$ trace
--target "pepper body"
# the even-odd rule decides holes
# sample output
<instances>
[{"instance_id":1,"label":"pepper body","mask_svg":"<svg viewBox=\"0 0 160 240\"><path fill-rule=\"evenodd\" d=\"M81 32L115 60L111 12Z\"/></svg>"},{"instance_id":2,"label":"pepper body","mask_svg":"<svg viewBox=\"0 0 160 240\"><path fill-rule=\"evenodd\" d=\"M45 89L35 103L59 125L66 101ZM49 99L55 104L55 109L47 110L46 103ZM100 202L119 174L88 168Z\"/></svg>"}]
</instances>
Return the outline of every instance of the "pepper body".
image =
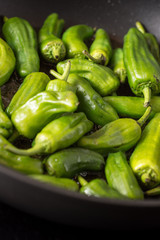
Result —
<instances>
[{"instance_id":1,"label":"pepper body","mask_svg":"<svg viewBox=\"0 0 160 240\"><path fill-rule=\"evenodd\" d=\"M102 66L98 64L92 62L86 59L70 59L71 65L70 73L74 73L79 75L79 76L83 77L88 80L91 85L101 96L105 96L114 92L118 89L119 85L120 85L119 80L115 75L111 69L105 66ZM59 62L57 65L57 71L62 74L64 72L67 61L65 60L66 61Z\"/></svg>"},{"instance_id":2,"label":"pepper body","mask_svg":"<svg viewBox=\"0 0 160 240\"><path fill-rule=\"evenodd\" d=\"M57 13L52 13L46 18L42 26L39 31L39 45L40 51L42 56L47 62L56 63L64 59L66 54L66 49L64 44L60 37L63 30L64 24L64 20L59 18Z\"/></svg>"},{"instance_id":3,"label":"pepper body","mask_svg":"<svg viewBox=\"0 0 160 240\"><path fill-rule=\"evenodd\" d=\"M124 39L123 51L124 53L124 62L127 72L128 82L133 93L138 96L143 96L144 94L144 105L146 108L149 104L150 106L150 101L151 95L155 95L159 93L160 91L160 66L150 51L144 36L139 30L135 28L131 28L125 36Z\"/></svg>"},{"instance_id":4,"label":"pepper body","mask_svg":"<svg viewBox=\"0 0 160 240\"><path fill-rule=\"evenodd\" d=\"M28 74L25 78L17 91L11 100L7 108L6 107L6 112L8 116L11 116L16 109L25 103L32 97L41 92L44 91L50 79L48 75L42 72L35 72Z\"/></svg>"},{"instance_id":5,"label":"pepper body","mask_svg":"<svg viewBox=\"0 0 160 240\"><path fill-rule=\"evenodd\" d=\"M62 38L63 41L66 47L67 54L66 55L67 58L85 58L85 55L82 53L84 50L88 51L88 48L84 41L91 38L94 32L93 28L87 25L81 24L77 25L75 25L70 27L63 33Z\"/></svg>"},{"instance_id":6,"label":"pepper body","mask_svg":"<svg viewBox=\"0 0 160 240\"><path fill-rule=\"evenodd\" d=\"M5 22L2 28L2 32L6 41L12 49L15 55L16 59L16 69L19 76L23 78L32 72L38 72L40 67L40 61L37 49L38 48L36 32L27 20L17 17L12 17Z\"/></svg>"},{"instance_id":7,"label":"pepper body","mask_svg":"<svg viewBox=\"0 0 160 240\"><path fill-rule=\"evenodd\" d=\"M64 149L51 155L45 159L45 167L49 175L53 175L57 177L63 177L72 178L76 175L82 172L87 171L99 171L103 169L105 164L103 156L98 153L95 152L90 150L76 147L71 147L67 149Z\"/></svg>"},{"instance_id":8,"label":"pepper body","mask_svg":"<svg viewBox=\"0 0 160 240\"><path fill-rule=\"evenodd\" d=\"M120 152L113 153L109 153L109 154L106 160L105 170L105 174L107 182L108 182L109 186L115 189L123 195L129 198L134 199L143 199L144 197L144 195L142 189L141 189L133 172L127 161L126 155L125 153L120 151Z\"/></svg>"},{"instance_id":9,"label":"pepper body","mask_svg":"<svg viewBox=\"0 0 160 240\"><path fill-rule=\"evenodd\" d=\"M81 111L85 113L88 119L95 123L95 124L103 126L107 123L115 120L119 118L117 113L111 105L106 103L101 96L95 91L87 80L81 77L76 74L70 74L67 81L71 84L77 88L76 93L80 103L78 107L78 111Z\"/></svg>"},{"instance_id":10,"label":"pepper body","mask_svg":"<svg viewBox=\"0 0 160 240\"><path fill-rule=\"evenodd\" d=\"M25 155L46 154L55 152L57 150L61 149L66 148L77 142L79 138L80 138L92 129L93 125L93 123L87 119L84 113L73 113L71 114L62 116L52 121L43 128L36 136L34 140L32 146L33 144L32 148L25 150L18 149L10 146L5 147L12 152L19 154Z\"/></svg>"},{"instance_id":11,"label":"pepper body","mask_svg":"<svg viewBox=\"0 0 160 240\"><path fill-rule=\"evenodd\" d=\"M69 91L63 92L44 91L37 94L31 98L24 104L17 109L17 110L12 113L11 119L18 132L22 135L29 138L30 139L34 138L39 131L47 124L51 121L56 118L61 114L65 112L73 112L77 109L78 103L78 99L74 92Z\"/></svg>"},{"instance_id":12,"label":"pepper body","mask_svg":"<svg viewBox=\"0 0 160 240\"><path fill-rule=\"evenodd\" d=\"M152 188L160 183L160 164L159 160L160 150L159 146L160 142L160 113L156 113L156 114L149 123L148 123L143 131L142 136L131 156L129 161L131 167L139 182L143 189L148 189Z\"/></svg>"},{"instance_id":13,"label":"pepper body","mask_svg":"<svg viewBox=\"0 0 160 240\"><path fill-rule=\"evenodd\" d=\"M5 42L1 37L0 39L0 86L1 86L6 83L9 79L15 68L16 63L16 59L14 54L12 50L8 44L9 43Z\"/></svg>"}]
</instances>

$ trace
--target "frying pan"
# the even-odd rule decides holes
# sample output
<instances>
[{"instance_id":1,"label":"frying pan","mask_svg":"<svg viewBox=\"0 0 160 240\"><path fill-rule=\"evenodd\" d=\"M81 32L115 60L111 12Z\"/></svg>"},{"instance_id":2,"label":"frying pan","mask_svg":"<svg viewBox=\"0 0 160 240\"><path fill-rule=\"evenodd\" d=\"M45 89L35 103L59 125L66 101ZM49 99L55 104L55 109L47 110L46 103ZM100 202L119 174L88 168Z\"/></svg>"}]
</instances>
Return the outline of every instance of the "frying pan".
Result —
<instances>
[{"instance_id":1,"label":"frying pan","mask_svg":"<svg viewBox=\"0 0 160 240\"><path fill-rule=\"evenodd\" d=\"M138 200L121 200L90 197L77 193L51 186L32 179L16 171L0 165L0 200L18 209L47 220L70 225L93 228L101 228L105 229L109 226L121 229L160 227L159 217L160 213L160 200L155 198L142 201ZM122 46L123 41L123 37L130 27L134 26L136 20L138 20L142 22L148 31L153 33L159 41L160 37L160 16L159 12L160 8L160 2L157 0L144 1L140 0L136 1L122 0L112 1L114 0L76 0L55 1L51 0L40 1L28 0L6 0L1 2L0 7L1 15L5 15L8 17L18 16L27 19L35 29L39 29L47 15L53 12L57 12L61 18L65 19L66 24L66 28L72 25L81 23L87 24L93 27L102 27L109 33L113 45Z\"/></svg>"}]
</instances>

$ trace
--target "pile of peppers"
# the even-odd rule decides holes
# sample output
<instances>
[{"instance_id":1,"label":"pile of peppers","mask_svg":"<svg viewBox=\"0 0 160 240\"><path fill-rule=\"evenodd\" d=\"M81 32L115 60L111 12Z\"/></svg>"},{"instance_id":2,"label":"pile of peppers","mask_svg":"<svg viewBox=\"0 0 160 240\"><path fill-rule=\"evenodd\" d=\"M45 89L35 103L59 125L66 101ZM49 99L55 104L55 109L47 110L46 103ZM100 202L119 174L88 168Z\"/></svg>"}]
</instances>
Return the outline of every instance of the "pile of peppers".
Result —
<instances>
[{"instance_id":1,"label":"pile of peppers","mask_svg":"<svg viewBox=\"0 0 160 240\"><path fill-rule=\"evenodd\" d=\"M111 38L105 29L81 24L65 27L65 20L60 18L57 13L53 13L45 18L44 22L38 31L25 19L18 17L4 18L0 43L0 164L18 171L35 180L71 191L75 191L88 197L115 198L121 200L143 200L160 194L160 58L159 45L155 36L147 32L142 24L138 22L128 30L124 37L122 46L113 48ZM18 87L6 104L5 90L13 78L18 79ZM22 141L28 144L22 147Z\"/></svg>"}]
</instances>

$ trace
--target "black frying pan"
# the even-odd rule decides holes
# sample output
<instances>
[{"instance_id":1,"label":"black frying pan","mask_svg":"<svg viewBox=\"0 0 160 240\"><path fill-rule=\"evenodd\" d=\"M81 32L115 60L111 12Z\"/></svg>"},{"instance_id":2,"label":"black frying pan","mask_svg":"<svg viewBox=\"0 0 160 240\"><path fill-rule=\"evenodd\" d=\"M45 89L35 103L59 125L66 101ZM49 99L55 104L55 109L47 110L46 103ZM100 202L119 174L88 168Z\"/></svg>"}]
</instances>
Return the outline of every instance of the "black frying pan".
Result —
<instances>
[{"instance_id":1,"label":"black frying pan","mask_svg":"<svg viewBox=\"0 0 160 240\"><path fill-rule=\"evenodd\" d=\"M29 178L24 175L0 165L0 200L14 207L37 216L53 221L61 223L80 226L104 228L109 226L122 229L140 227L160 227L159 217L160 213L160 199L147 199L143 201L104 199L84 196L78 193L68 191L47 185L36 181ZM160 8L160 3L158 0L146 1L141 0L135 1L119 0L115 1L111 0L77 0L56 1L50 0L40 1L28 0L7 0L1 1L0 8L0 14L9 17L18 16L26 19L37 29L41 26L46 16L53 12L59 13L60 17L64 18L66 22L66 28L72 25L81 23L88 24L94 27L102 27L106 29L110 36L114 45L122 45L124 34L128 31L129 27L134 26L136 20L141 21L149 32L154 33L158 40L160 37L160 16L159 12ZM3 94L13 90L3 88ZM8 85L11 89L13 85Z\"/></svg>"}]
</instances>

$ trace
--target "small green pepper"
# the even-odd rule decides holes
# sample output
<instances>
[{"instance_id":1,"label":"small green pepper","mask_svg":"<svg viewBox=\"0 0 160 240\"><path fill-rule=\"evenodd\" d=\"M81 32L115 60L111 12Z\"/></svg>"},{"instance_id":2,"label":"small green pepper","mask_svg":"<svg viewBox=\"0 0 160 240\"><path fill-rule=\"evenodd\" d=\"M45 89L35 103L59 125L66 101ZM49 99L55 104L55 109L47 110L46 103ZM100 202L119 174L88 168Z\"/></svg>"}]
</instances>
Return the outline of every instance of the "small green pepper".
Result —
<instances>
[{"instance_id":1,"label":"small green pepper","mask_svg":"<svg viewBox=\"0 0 160 240\"><path fill-rule=\"evenodd\" d=\"M114 92L118 89L119 85L120 85L118 77L116 76L115 75L111 69L105 66L100 66L102 65L97 64L86 59L70 59L71 65L70 73L75 73L82 77L86 78L94 89L100 94L100 95L105 96ZM64 60L66 61L59 62L57 65L57 71L61 74L63 74L64 70L65 70L66 64L68 60Z\"/></svg>"},{"instance_id":2,"label":"small green pepper","mask_svg":"<svg viewBox=\"0 0 160 240\"><path fill-rule=\"evenodd\" d=\"M52 63L56 63L64 59L66 54L66 49L64 44L62 40L60 39L61 35L64 25L64 20L58 18L58 14L56 13L52 13L46 18L42 26L39 31L39 46L42 57L47 61Z\"/></svg>"},{"instance_id":3,"label":"small green pepper","mask_svg":"<svg viewBox=\"0 0 160 240\"><path fill-rule=\"evenodd\" d=\"M62 177L73 178L75 175L85 171L99 171L103 169L105 164L103 156L98 153L95 152L90 150L76 147L70 147L72 148L64 149L51 155L45 159L45 167L49 175L53 175L57 177Z\"/></svg>"},{"instance_id":4,"label":"small green pepper","mask_svg":"<svg viewBox=\"0 0 160 240\"><path fill-rule=\"evenodd\" d=\"M15 127L19 133L19 134L24 136L30 139L34 138L39 131L47 124L51 121L59 116L63 113L68 112L73 112L77 109L78 105L78 99L74 92L69 91L61 92L46 91L42 91L31 98L24 104L17 109L17 110L12 113L11 119Z\"/></svg>"},{"instance_id":5,"label":"small green pepper","mask_svg":"<svg viewBox=\"0 0 160 240\"><path fill-rule=\"evenodd\" d=\"M33 147L29 149L25 150L16 148L17 147L10 146L6 146L6 149L17 154L27 155L44 154L52 153L60 149L66 148L77 142L79 138L80 138L92 129L93 125L93 123L87 119L84 113L71 113L73 114L66 115L52 121L48 124L38 133L33 142Z\"/></svg>"},{"instance_id":6,"label":"small green pepper","mask_svg":"<svg viewBox=\"0 0 160 240\"><path fill-rule=\"evenodd\" d=\"M142 190L139 185L135 176L131 168L128 163L125 153L120 151L120 152L113 153L109 153L109 155L107 156L105 168L105 173L106 179L110 187L114 188L115 189L123 195L129 198L134 199L143 199L144 197L143 191Z\"/></svg>"},{"instance_id":7,"label":"small green pepper","mask_svg":"<svg viewBox=\"0 0 160 240\"><path fill-rule=\"evenodd\" d=\"M29 74L25 77L25 78L17 91L11 100L7 108L6 107L6 112L8 116L11 116L16 109L25 103L32 97L39 93L40 92L45 90L47 84L50 80L49 76L46 74L42 72L34 72Z\"/></svg>"},{"instance_id":8,"label":"small green pepper","mask_svg":"<svg viewBox=\"0 0 160 240\"><path fill-rule=\"evenodd\" d=\"M105 30L101 28L100 28L96 31L95 36L95 38L90 47L89 52L89 54L85 49L83 52L88 58L96 63L101 64L106 66L109 62L112 55L112 47L111 42L109 36Z\"/></svg>"},{"instance_id":9,"label":"small green pepper","mask_svg":"<svg viewBox=\"0 0 160 240\"><path fill-rule=\"evenodd\" d=\"M67 54L66 57L69 58L85 58L85 56L82 51L84 50L88 51L88 48L84 41L91 38L94 32L93 28L87 25L81 24L77 25L75 25L70 27L63 33L62 38L63 41L66 47Z\"/></svg>"},{"instance_id":10,"label":"small green pepper","mask_svg":"<svg viewBox=\"0 0 160 240\"><path fill-rule=\"evenodd\" d=\"M38 45L36 33L35 31L28 21L24 19L17 17L13 17L8 19L7 19L3 25L2 29L2 33L3 33L5 39L12 49L15 55L16 59L16 69L20 77L24 77L28 75L29 73L34 72L38 72L40 68L40 61L37 49L38 49Z\"/></svg>"},{"instance_id":11,"label":"small green pepper","mask_svg":"<svg viewBox=\"0 0 160 240\"><path fill-rule=\"evenodd\" d=\"M143 96L144 94L144 106L146 107L150 105L150 103L151 95L155 95L159 93L160 91L160 66L150 51L144 36L138 29L134 28L130 28L130 29L127 33L124 38L123 53L124 51L124 62L127 72L128 82L131 89L134 94L138 96Z\"/></svg>"},{"instance_id":12,"label":"small green pepper","mask_svg":"<svg viewBox=\"0 0 160 240\"><path fill-rule=\"evenodd\" d=\"M146 126L144 130L143 131L142 136L136 147L131 155L129 162L132 169L139 182L143 189L150 189L156 186L160 183L160 163L159 159L160 153L160 113L156 113L155 115Z\"/></svg>"},{"instance_id":13,"label":"small green pepper","mask_svg":"<svg viewBox=\"0 0 160 240\"><path fill-rule=\"evenodd\" d=\"M16 59L14 54L12 50L8 44L9 43L5 42L1 37L0 39L0 86L1 86L6 83L9 79L15 68L16 63Z\"/></svg>"},{"instance_id":14,"label":"small green pepper","mask_svg":"<svg viewBox=\"0 0 160 240\"><path fill-rule=\"evenodd\" d=\"M82 193L88 196L102 197L111 198L121 199L125 199L125 197L115 190L108 186L108 185L104 179L100 179L98 178L94 179L89 182L88 182L83 178L80 175L79 177L79 181L82 186L80 189L80 193Z\"/></svg>"}]
</instances>

